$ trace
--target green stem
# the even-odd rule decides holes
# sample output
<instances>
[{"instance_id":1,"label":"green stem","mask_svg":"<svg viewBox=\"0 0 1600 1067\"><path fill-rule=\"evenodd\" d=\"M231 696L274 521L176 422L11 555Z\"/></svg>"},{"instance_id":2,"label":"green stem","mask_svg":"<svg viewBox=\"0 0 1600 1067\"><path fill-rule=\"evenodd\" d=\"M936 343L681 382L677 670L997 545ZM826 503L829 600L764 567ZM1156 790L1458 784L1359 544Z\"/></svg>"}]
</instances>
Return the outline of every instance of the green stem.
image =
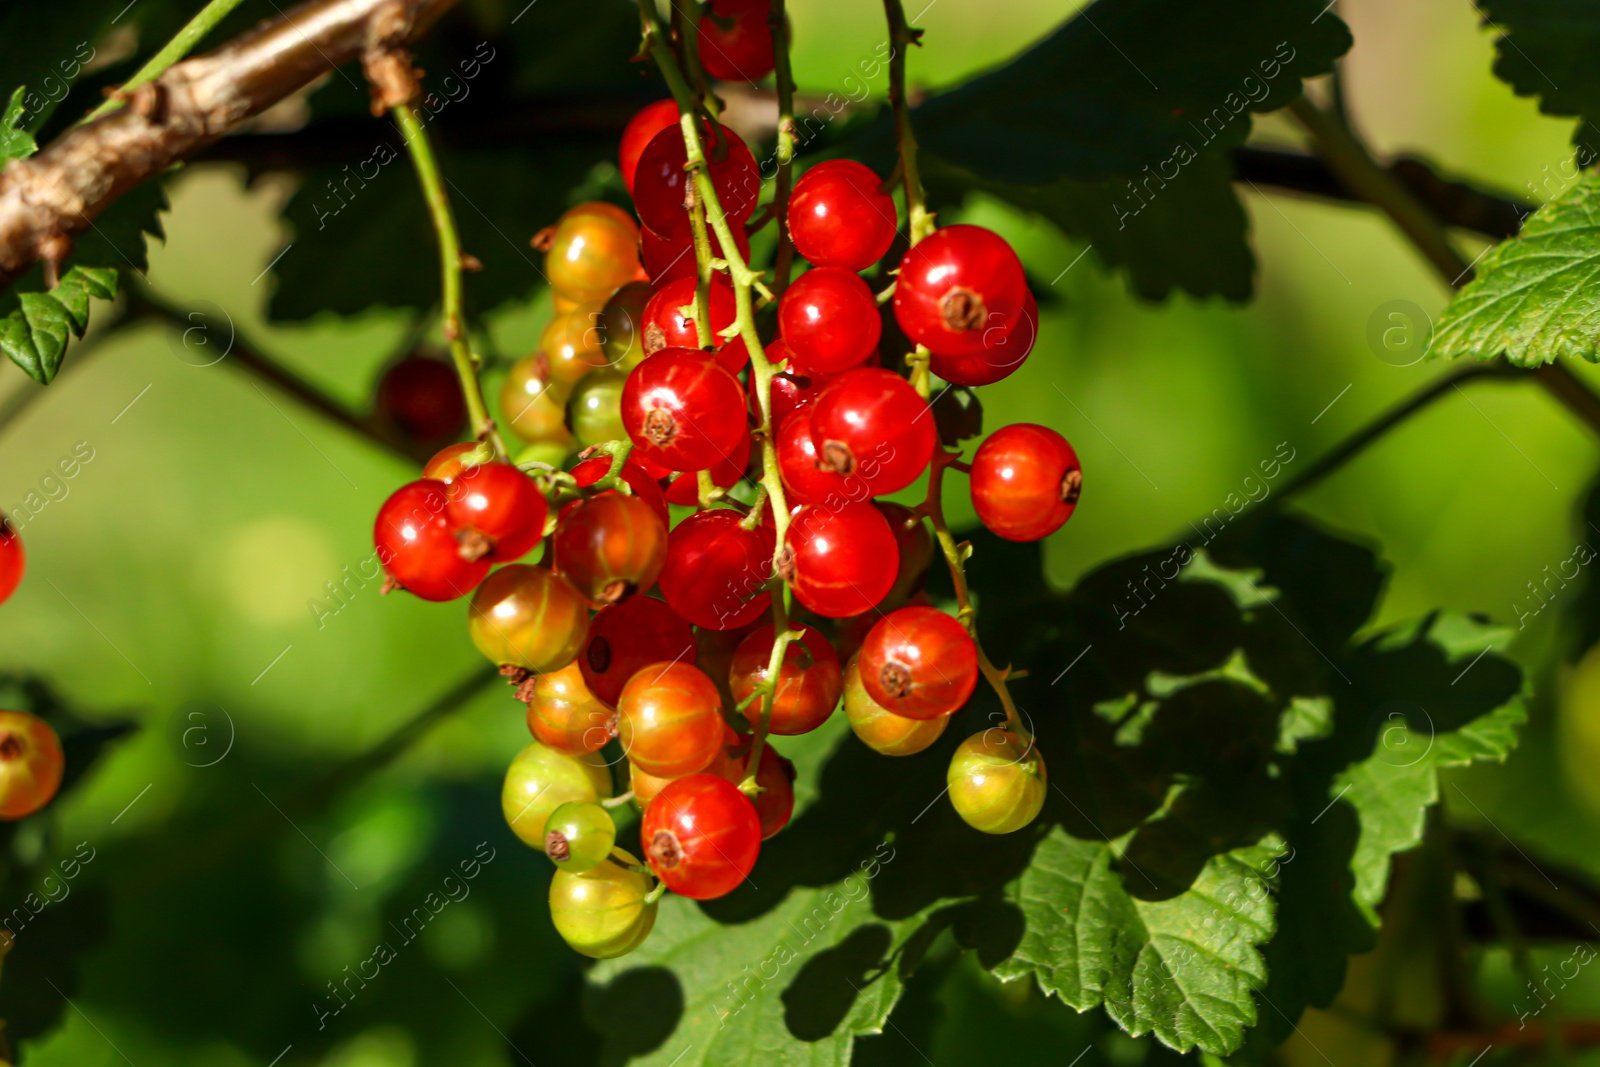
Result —
<instances>
[{"instance_id":1,"label":"green stem","mask_svg":"<svg viewBox=\"0 0 1600 1067\"><path fill-rule=\"evenodd\" d=\"M703 110L713 120L719 119L721 109L718 99L712 91L699 56L699 23L703 15L699 0L669 0L671 8L671 19L683 65L694 87L696 110Z\"/></svg>"},{"instance_id":2,"label":"green stem","mask_svg":"<svg viewBox=\"0 0 1600 1067\"><path fill-rule=\"evenodd\" d=\"M243 0L210 0L171 40L120 87L118 94L105 100L88 114L83 121L88 122L97 119L123 105L126 95L135 89L157 78L186 55L197 44L225 17L240 4Z\"/></svg>"},{"instance_id":3,"label":"green stem","mask_svg":"<svg viewBox=\"0 0 1600 1067\"><path fill-rule=\"evenodd\" d=\"M463 310L462 266L464 259L455 222L439 167L426 133L414 109L408 103L393 109L420 181L439 244L443 309L443 329L462 387L474 436L489 441L497 457L506 457L506 449L489 414L477 376L477 360L470 348Z\"/></svg>"},{"instance_id":4,"label":"green stem","mask_svg":"<svg viewBox=\"0 0 1600 1067\"><path fill-rule=\"evenodd\" d=\"M920 509L928 518L934 529L936 538L949 568L958 606L957 616L971 636L976 647L980 671L996 693L1005 711L1009 728L1025 741L1031 741L1031 735L1023 725L1007 684L1007 679L1012 676L1009 668L1003 670L996 667L986 654L976 629L976 608L972 602L963 564L971 550L970 544L956 542L949 528L942 506L942 482L945 469L956 464L958 454L937 447L929 464L929 479L926 497Z\"/></svg>"},{"instance_id":5,"label":"green stem","mask_svg":"<svg viewBox=\"0 0 1600 1067\"><path fill-rule=\"evenodd\" d=\"M760 284L760 274L752 269L740 253L708 169L695 108L695 96L668 43L653 0L638 0L646 51L650 54L678 105L686 149L686 168L691 174L697 199L720 242L737 303L734 330L748 349L762 420L755 434L761 448L762 470L761 483L766 490L775 527L774 576L770 581L775 642L769 663L769 676L775 678L792 636L789 629L779 562L786 546L789 513L774 444L771 387L774 369L766 357L755 322L753 292ZM740 787L748 792L755 791L754 779L770 723L774 697L767 695L751 756L751 775ZM703 272L709 260L703 258L700 265ZM697 247L697 256L710 253Z\"/></svg>"},{"instance_id":6,"label":"green stem","mask_svg":"<svg viewBox=\"0 0 1600 1067\"><path fill-rule=\"evenodd\" d=\"M795 251L787 220L787 214L793 179L792 166L795 153L796 131L794 119L794 98L795 86L789 52L790 44L785 0L771 0L768 24L773 46L778 110L776 159L777 169L772 207L778 230L778 244L775 256L773 290L780 297L789 285Z\"/></svg>"}]
</instances>

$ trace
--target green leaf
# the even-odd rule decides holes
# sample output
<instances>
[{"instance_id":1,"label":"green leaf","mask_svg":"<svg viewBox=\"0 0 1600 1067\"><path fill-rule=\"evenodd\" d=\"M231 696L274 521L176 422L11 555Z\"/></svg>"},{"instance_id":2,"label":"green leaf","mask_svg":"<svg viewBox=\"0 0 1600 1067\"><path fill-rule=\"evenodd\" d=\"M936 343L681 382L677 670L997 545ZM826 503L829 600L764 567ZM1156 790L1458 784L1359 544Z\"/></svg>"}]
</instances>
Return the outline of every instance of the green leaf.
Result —
<instances>
[{"instance_id":1,"label":"green leaf","mask_svg":"<svg viewBox=\"0 0 1600 1067\"><path fill-rule=\"evenodd\" d=\"M12 292L16 307L0 319L0 349L31 377L42 384L49 384L57 373L70 338L81 337L88 326L90 298L110 299L115 296L118 278L114 268L73 267L63 276L55 290Z\"/></svg>"},{"instance_id":2,"label":"green leaf","mask_svg":"<svg viewBox=\"0 0 1600 1067\"><path fill-rule=\"evenodd\" d=\"M1163 1043L1182 1052L1198 1046L1212 1051L1236 1048L1257 1014L1250 994L1266 982L1265 968L1256 947L1272 937L1275 925L1272 889L1281 842L1274 839L1212 858L1188 892L1158 903L1133 900L1123 889L1110 843L1076 840L1057 829L1041 843L1026 874L1014 885L1014 898L1028 921L1019 949L994 972L1003 979L1037 975L1041 987L1082 1012L1102 1005L1114 1021L1135 1036L1153 1032Z\"/></svg>"},{"instance_id":3,"label":"green leaf","mask_svg":"<svg viewBox=\"0 0 1600 1067\"><path fill-rule=\"evenodd\" d=\"M1511 363L1527 367L1555 361L1559 357L1600 361L1600 220L1600 176L1590 173L1548 202L1528 220L1519 234L1490 250L1479 263L1475 278L1455 295L1439 320L1429 354L1433 357L1490 359L1503 353Z\"/></svg>"},{"instance_id":4,"label":"green leaf","mask_svg":"<svg viewBox=\"0 0 1600 1067\"><path fill-rule=\"evenodd\" d=\"M1467 617L1444 613L1358 640L1381 594L1384 572L1371 550L1292 520L1264 518L1230 527L1199 552L1185 545L1137 555L1096 569L1065 597L1045 591L1037 545L1012 545L977 530L969 572L986 594L980 615L984 641L1030 672L1012 690L1048 764L1051 789L1041 819L1025 831L997 838L972 832L942 798L944 769L955 743L997 721L993 696L981 691L936 746L912 759L882 759L847 737L825 767L813 800L785 832L765 843L753 884L708 905L671 902L640 953L596 968L588 1017L644 1019L643 1036L613 1039L608 1058L691 1065L844 1063L852 1037L880 1029L935 938L947 930L1001 979L1029 979L1081 1012L1100 1007L1117 1026L1175 1049L1223 1056L1273 1046L1308 1004L1326 1004L1339 989L1347 955L1370 948L1391 855L1417 844L1442 768L1506 755L1522 720L1520 672L1494 651L1507 636Z\"/></svg>"},{"instance_id":5,"label":"green leaf","mask_svg":"<svg viewBox=\"0 0 1600 1067\"><path fill-rule=\"evenodd\" d=\"M1590 121L1600 119L1600 78L1592 59L1600 44L1600 11L1581 0L1483 0L1479 8L1486 22L1498 29L1494 73L1512 86L1518 95L1539 97L1541 111L1551 115L1580 116ZM1579 143L1591 139L1580 127Z\"/></svg>"},{"instance_id":6,"label":"green leaf","mask_svg":"<svg viewBox=\"0 0 1600 1067\"><path fill-rule=\"evenodd\" d=\"M24 88L20 87L14 91L6 108L0 115L0 169L13 160L25 158L37 152L37 145L34 139L22 126L24 115Z\"/></svg>"},{"instance_id":7,"label":"green leaf","mask_svg":"<svg viewBox=\"0 0 1600 1067\"><path fill-rule=\"evenodd\" d=\"M1244 301L1252 292L1254 258L1247 242L1248 220L1233 187L1228 149L1248 138L1254 114L1278 109L1300 94L1302 79L1325 74L1351 43L1349 32L1322 0L1253 0L1231 5L1228 14L1180 0L1098 0L1013 61L952 90L931 96L912 112L934 204L956 204L969 192L988 193L1050 220L1064 233L1089 245L1105 266L1127 270L1134 293L1156 301L1175 291ZM863 143L885 153L891 133L886 119L862 134Z\"/></svg>"}]
</instances>

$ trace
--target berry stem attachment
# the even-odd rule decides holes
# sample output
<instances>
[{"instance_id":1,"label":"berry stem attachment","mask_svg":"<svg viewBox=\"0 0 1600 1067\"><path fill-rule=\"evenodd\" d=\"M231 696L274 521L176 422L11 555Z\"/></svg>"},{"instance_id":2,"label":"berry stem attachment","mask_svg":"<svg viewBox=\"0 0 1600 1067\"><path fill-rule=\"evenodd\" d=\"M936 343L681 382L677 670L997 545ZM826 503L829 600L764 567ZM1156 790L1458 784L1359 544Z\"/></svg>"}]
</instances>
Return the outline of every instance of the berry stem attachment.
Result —
<instances>
[{"instance_id":1,"label":"berry stem attachment","mask_svg":"<svg viewBox=\"0 0 1600 1067\"><path fill-rule=\"evenodd\" d=\"M918 146L912 126L906 91L906 52L909 47L920 43L922 31L908 25L901 0L884 0L892 48L890 60L890 99L895 121L898 154L907 210L909 242L913 246L932 233L935 227L933 218L927 209L917 160Z\"/></svg>"},{"instance_id":2,"label":"berry stem attachment","mask_svg":"<svg viewBox=\"0 0 1600 1067\"><path fill-rule=\"evenodd\" d=\"M402 103L392 110L403 135L422 188L439 244L442 287L443 330L462 386L474 436L488 441L498 459L507 456L506 448L489 415L477 376L478 360L471 350L463 312L462 268L468 258L463 252L441 172L422 123L411 105Z\"/></svg>"},{"instance_id":3,"label":"berry stem attachment","mask_svg":"<svg viewBox=\"0 0 1600 1067\"><path fill-rule=\"evenodd\" d=\"M625 793L618 796L599 800L601 806L607 809L614 809L625 805L633 800L635 794L631 789Z\"/></svg>"},{"instance_id":4,"label":"berry stem attachment","mask_svg":"<svg viewBox=\"0 0 1600 1067\"><path fill-rule=\"evenodd\" d=\"M772 577L769 584L775 637L769 665L770 677L776 678L791 639L786 608L786 585L776 571L779 555L785 550L789 511L780 474L773 430L771 383L775 370L767 358L755 323L753 290L758 289L769 301L772 296L741 254L707 166L694 94L670 46L653 0L638 0L645 50L651 56L678 105L688 164L697 201L721 246L735 296L736 318L728 334L740 336L748 351L762 419L756 431L762 453L762 483L772 510L775 539ZM753 779L770 726L774 697L769 693L764 700L751 758L751 776L739 787L748 794L758 791ZM697 260L703 277L709 268L709 248L696 244Z\"/></svg>"},{"instance_id":5,"label":"berry stem attachment","mask_svg":"<svg viewBox=\"0 0 1600 1067\"><path fill-rule=\"evenodd\" d=\"M87 123L97 119L123 105L133 90L154 80L189 53L218 23L241 4L242 0L210 0L178 33L110 96L85 116L80 122Z\"/></svg>"},{"instance_id":6,"label":"berry stem attachment","mask_svg":"<svg viewBox=\"0 0 1600 1067\"><path fill-rule=\"evenodd\" d=\"M788 288L795 251L787 220L788 206L793 184L792 167L795 154L796 128L794 118L794 101L795 85L789 52L790 44L785 0L770 0L768 24L773 46L778 113L776 157L777 167L772 208L778 229L778 243L774 264L773 290L779 297Z\"/></svg>"},{"instance_id":7,"label":"berry stem attachment","mask_svg":"<svg viewBox=\"0 0 1600 1067\"><path fill-rule=\"evenodd\" d=\"M949 568L958 606L958 618L971 636L976 647L979 669L998 697L1005 711L1008 728L1031 745L1032 737L1022 721L1008 688L1007 679L1012 676L1010 670L997 668L986 654L976 629L976 608L972 603L964 569L964 562L971 552L971 543L957 543L949 529L942 507L942 484L944 471L958 462L958 454L940 447L935 449L929 465L929 481L925 501L917 510L928 517Z\"/></svg>"}]
</instances>

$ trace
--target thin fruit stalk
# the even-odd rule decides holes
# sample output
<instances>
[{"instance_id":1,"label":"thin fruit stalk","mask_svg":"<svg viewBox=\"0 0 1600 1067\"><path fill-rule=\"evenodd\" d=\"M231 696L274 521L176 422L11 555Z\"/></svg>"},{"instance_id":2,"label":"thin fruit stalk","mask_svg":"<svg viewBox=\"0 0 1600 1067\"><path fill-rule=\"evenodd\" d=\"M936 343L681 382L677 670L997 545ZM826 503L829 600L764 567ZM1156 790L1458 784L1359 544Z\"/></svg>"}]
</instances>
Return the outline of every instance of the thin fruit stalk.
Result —
<instances>
[{"instance_id":1,"label":"thin fruit stalk","mask_svg":"<svg viewBox=\"0 0 1600 1067\"><path fill-rule=\"evenodd\" d=\"M477 360L468 346L463 310L461 273L464 259L454 218L435 157L425 131L411 105L401 105L393 109L422 186L439 245L441 266L443 329L467 402L473 435L488 440L497 458L505 458L506 451L490 417L477 376Z\"/></svg>"},{"instance_id":2,"label":"thin fruit stalk","mask_svg":"<svg viewBox=\"0 0 1600 1067\"><path fill-rule=\"evenodd\" d=\"M945 468L958 465L955 455L940 448L935 450L929 466L929 481L926 499L919 510L929 518L950 571L958 605L958 617L971 636L976 647L980 671L996 693L1005 711L1009 728L1025 741L1031 741L1031 732L1023 725L1006 683L1011 670L996 668L985 652L976 629L976 608L972 605L963 562L972 549L968 543L957 544L948 526L942 507L942 485Z\"/></svg>"},{"instance_id":3,"label":"thin fruit stalk","mask_svg":"<svg viewBox=\"0 0 1600 1067\"><path fill-rule=\"evenodd\" d=\"M755 323L752 290L760 278L742 258L709 173L692 91L669 46L652 0L638 0L646 46L678 104L686 148L687 168L692 174L695 199L718 238L728 265L736 302L736 316L734 326L749 352L762 419L758 432L762 451L762 482L772 508L775 531L774 572L777 568L778 554L784 550L789 517L773 436L771 385L774 372L761 343ZM772 605L775 639L769 663L769 687L774 684L792 636L788 626L782 579L775 575L772 581ZM740 786L748 793L756 790L753 770L758 767L770 723L776 688L769 688L763 695L762 714L751 755L752 775ZM708 269L709 247L702 249L697 242L696 251L702 273Z\"/></svg>"},{"instance_id":4,"label":"thin fruit stalk","mask_svg":"<svg viewBox=\"0 0 1600 1067\"><path fill-rule=\"evenodd\" d=\"M774 192L773 211L778 230L779 241L775 257L773 291L780 297L789 285L795 251L788 223L788 206L793 183L792 166L795 153L796 132L793 101L795 88L789 53L789 37L785 0L771 0L769 11L769 30L773 45L778 112L776 157L777 169Z\"/></svg>"}]
</instances>

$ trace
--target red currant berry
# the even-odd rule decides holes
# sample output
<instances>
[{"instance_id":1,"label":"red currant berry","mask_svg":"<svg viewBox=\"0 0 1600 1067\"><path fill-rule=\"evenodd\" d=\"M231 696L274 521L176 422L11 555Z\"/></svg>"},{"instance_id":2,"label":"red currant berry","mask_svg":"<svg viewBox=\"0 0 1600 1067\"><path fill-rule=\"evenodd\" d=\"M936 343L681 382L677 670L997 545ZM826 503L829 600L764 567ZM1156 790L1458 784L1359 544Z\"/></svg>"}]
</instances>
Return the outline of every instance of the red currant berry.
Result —
<instances>
[{"instance_id":1,"label":"red currant berry","mask_svg":"<svg viewBox=\"0 0 1600 1067\"><path fill-rule=\"evenodd\" d=\"M457 540L457 528L447 517L448 504L447 487L441 482L418 480L396 490L381 507L375 523L374 539L378 557L390 577L405 590L428 601L445 601L464 596L478 586L490 569L489 560L464 558Z\"/></svg>"},{"instance_id":2,"label":"red currant berry","mask_svg":"<svg viewBox=\"0 0 1600 1067\"><path fill-rule=\"evenodd\" d=\"M377 388L377 408L407 437L423 443L437 443L457 435L466 425L467 411L458 376L450 366L438 360L411 356L400 361L386 371Z\"/></svg>"},{"instance_id":3,"label":"red currant berry","mask_svg":"<svg viewBox=\"0 0 1600 1067\"><path fill-rule=\"evenodd\" d=\"M740 439L734 450L724 459L719 461L710 468L713 485L725 489L736 485L745 475L748 468L753 445L752 437L747 431ZM665 491L665 497L669 503L685 506L692 506L698 503L699 483L698 474L681 473L673 476Z\"/></svg>"},{"instance_id":4,"label":"red currant berry","mask_svg":"<svg viewBox=\"0 0 1600 1067\"><path fill-rule=\"evenodd\" d=\"M623 464L621 478L638 498L648 504L661 520L664 528L670 524L670 515L665 498L655 476L630 456ZM570 469L578 488L588 488L594 485L608 474L612 465L611 455L599 453L583 460ZM572 502L561 509L563 517L578 502Z\"/></svg>"},{"instance_id":5,"label":"red currant berry","mask_svg":"<svg viewBox=\"0 0 1600 1067\"><path fill-rule=\"evenodd\" d=\"M558 870L552 880L548 897L552 922L560 936L575 951L592 958L609 959L626 955L641 945L653 928L660 901L649 898L651 879L636 869L638 860L624 850L618 849L622 864L609 858L584 871Z\"/></svg>"},{"instance_id":6,"label":"red currant berry","mask_svg":"<svg viewBox=\"0 0 1600 1067\"><path fill-rule=\"evenodd\" d=\"M1048 783L1046 766L1035 744L1004 728L993 728L967 738L956 750L946 775L952 804L963 820L980 831L993 834L1010 833L1032 822L1043 808Z\"/></svg>"},{"instance_id":7,"label":"red currant berry","mask_svg":"<svg viewBox=\"0 0 1600 1067\"><path fill-rule=\"evenodd\" d=\"M533 679L527 713L528 726L534 738L547 747L569 755L581 756L601 749L611 736L611 710L598 700L587 686L579 664L575 662L557 670L539 674Z\"/></svg>"},{"instance_id":8,"label":"red currant berry","mask_svg":"<svg viewBox=\"0 0 1600 1067\"><path fill-rule=\"evenodd\" d=\"M624 687L618 701L618 734L628 759L650 775L673 779L702 771L721 753L726 728L720 712L721 698L714 683L700 670L684 661L650 663L638 669Z\"/></svg>"},{"instance_id":9,"label":"red currant berry","mask_svg":"<svg viewBox=\"0 0 1600 1067\"><path fill-rule=\"evenodd\" d=\"M812 434L822 465L844 476L858 474L873 495L889 494L913 483L927 466L936 445L936 427L928 405L905 379L882 368L859 368L834 378L820 391L811 409Z\"/></svg>"},{"instance_id":10,"label":"red currant berry","mask_svg":"<svg viewBox=\"0 0 1600 1067\"><path fill-rule=\"evenodd\" d=\"M522 557L542 540L548 509L547 502L532 479L516 467L507 463L491 462L467 468L449 485L447 517L458 528L457 539L465 552L477 552L492 563L510 562Z\"/></svg>"},{"instance_id":11,"label":"red currant berry","mask_svg":"<svg viewBox=\"0 0 1600 1067\"><path fill-rule=\"evenodd\" d=\"M666 348L700 349L693 308L696 298L696 280L691 277L669 283L657 289L645 307L643 322L644 351L648 357ZM728 282L715 278L710 291L710 323L714 334L713 343L717 362L732 373L736 373L750 360L743 340L736 338L723 341L718 331L732 325L736 317L735 298Z\"/></svg>"},{"instance_id":12,"label":"red currant berry","mask_svg":"<svg viewBox=\"0 0 1600 1067\"><path fill-rule=\"evenodd\" d=\"M594 200L571 208L560 217L550 238L545 260L545 273L553 290L575 302L603 301L622 285L635 279L640 271L638 225L627 212L609 203Z\"/></svg>"},{"instance_id":13,"label":"red currant berry","mask_svg":"<svg viewBox=\"0 0 1600 1067\"><path fill-rule=\"evenodd\" d=\"M556 670L572 662L587 638L590 623L585 599L568 581L547 568L514 563L496 571L479 588L472 600L469 613L469 635L476 646L491 662L542 672Z\"/></svg>"},{"instance_id":14,"label":"red currant berry","mask_svg":"<svg viewBox=\"0 0 1600 1067\"><path fill-rule=\"evenodd\" d=\"M469 466L463 460L478 448L477 442L465 442L446 446L430 458L420 474L423 480L434 480L449 485Z\"/></svg>"},{"instance_id":15,"label":"red currant berry","mask_svg":"<svg viewBox=\"0 0 1600 1067\"><path fill-rule=\"evenodd\" d=\"M864 362L877 349L882 327L875 299L868 285L857 275L841 268L819 267L807 272L794 282L780 300L779 323L794 369L804 374L829 375L841 373Z\"/></svg>"},{"instance_id":16,"label":"red currant berry","mask_svg":"<svg viewBox=\"0 0 1600 1067\"><path fill-rule=\"evenodd\" d=\"M692 239L686 235L683 239L668 240L646 227L642 229L641 246L644 268L653 285L659 286L685 278L697 278L698 265ZM735 246L744 263L750 263L750 248L749 239L743 226L734 226L732 230ZM715 258L728 259L718 236L714 231L709 234Z\"/></svg>"},{"instance_id":17,"label":"red currant berry","mask_svg":"<svg viewBox=\"0 0 1600 1067\"><path fill-rule=\"evenodd\" d=\"M0 820L13 821L27 817L47 805L57 792L63 776L64 758L62 747L53 729L39 717L24 711L0 711Z\"/></svg>"},{"instance_id":18,"label":"red currant berry","mask_svg":"<svg viewBox=\"0 0 1600 1067\"><path fill-rule=\"evenodd\" d=\"M699 22L698 50L705 72L717 80L757 82L774 71L775 53L768 22L769 6L766 0L715 0Z\"/></svg>"},{"instance_id":19,"label":"red currant berry","mask_svg":"<svg viewBox=\"0 0 1600 1067\"><path fill-rule=\"evenodd\" d=\"M720 460L728 462L746 431L742 388L737 379L709 355L690 349L667 348L649 357L630 373L622 396L622 421L641 456L677 472L708 470Z\"/></svg>"},{"instance_id":20,"label":"red currant berry","mask_svg":"<svg viewBox=\"0 0 1600 1067\"><path fill-rule=\"evenodd\" d=\"M868 746L879 753L892 756L910 755L925 750L940 738L953 717L943 716L929 720L912 719L893 714L875 702L862 684L858 657L853 657L845 670L843 686L843 706L853 731Z\"/></svg>"},{"instance_id":21,"label":"red currant berry","mask_svg":"<svg viewBox=\"0 0 1600 1067\"><path fill-rule=\"evenodd\" d=\"M637 169L633 193L640 217L648 228L669 241L680 242L690 237L690 225L685 203L687 152L679 126L659 131L642 152ZM753 156L741 137L723 125L714 134L707 125L702 131L702 145L707 158L713 186L731 228L738 228L754 213L761 186L759 169Z\"/></svg>"},{"instance_id":22,"label":"red currant berry","mask_svg":"<svg viewBox=\"0 0 1600 1067\"><path fill-rule=\"evenodd\" d=\"M962 386L980 386L994 383L1008 376L1020 366L1030 353L1037 336L1038 324L1038 309L1033 295L1029 292L1021 314L1013 316L997 316L985 334L983 352L956 356L932 355L930 361L931 370L946 381Z\"/></svg>"},{"instance_id":23,"label":"red currant berry","mask_svg":"<svg viewBox=\"0 0 1600 1067\"><path fill-rule=\"evenodd\" d=\"M810 504L798 510L791 520L779 564L783 578L792 586L796 599L821 616L841 619L873 609L887 594L894 581L898 564L896 540L883 515L867 503L846 503L836 509Z\"/></svg>"},{"instance_id":24,"label":"red currant berry","mask_svg":"<svg viewBox=\"0 0 1600 1067\"><path fill-rule=\"evenodd\" d=\"M640 157L646 146L655 135L666 128L679 126L680 114L674 99L668 98L647 105L635 114L626 125L621 138L619 152L619 168L627 191L632 195L636 171Z\"/></svg>"},{"instance_id":25,"label":"red currant berry","mask_svg":"<svg viewBox=\"0 0 1600 1067\"><path fill-rule=\"evenodd\" d=\"M551 540L555 569L593 602L612 605L633 593L648 591L655 583L665 557L667 532L656 512L639 496L603 493L581 503L561 518Z\"/></svg>"},{"instance_id":26,"label":"red currant berry","mask_svg":"<svg viewBox=\"0 0 1600 1067\"><path fill-rule=\"evenodd\" d=\"M502 788L502 811L510 828L525 843L542 851L546 841L546 825L549 815L564 803L594 801L612 796L613 786L609 767L596 755L573 756L561 753L534 742L523 748L510 765Z\"/></svg>"},{"instance_id":27,"label":"red currant berry","mask_svg":"<svg viewBox=\"0 0 1600 1067\"><path fill-rule=\"evenodd\" d=\"M791 504L818 503L829 500L866 499L871 493L859 476L847 478L822 465L812 432L809 407L801 407L790 414L780 426L775 442L780 474Z\"/></svg>"},{"instance_id":28,"label":"red currant berry","mask_svg":"<svg viewBox=\"0 0 1600 1067\"><path fill-rule=\"evenodd\" d=\"M641 824L641 837L650 865L671 891L692 899L705 900L725 896L746 879L757 861L763 829L753 804L732 782L710 774L698 774L673 782L659 792L646 809Z\"/></svg>"},{"instance_id":29,"label":"red currant berry","mask_svg":"<svg viewBox=\"0 0 1600 1067\"><path fill-rule=\"evenodd\" d=\"M930 719L955 713L972 694L979 674L976 645L966 630L955 618L930 607L905 607L884 616L868 634L858 655L863 685L876 703L892 713L914 719Z\"/></svg>"},{"instance_id":30,"label":"red currant berry","mask_svg":"<svg viewBox=\"0 0 1600 1067\"><path fill-rule=\"evenodd\" d=\"M771 601L765 589L774 549L773 528L761 523L747 530L739 513L729 508L710 508L686 517L669 535L666 562L659 579L663 597L678 613L696 625L711 630L731 630L745 625L760 617Z\"/></svg>"},{"instance_id":31,"label":"red currant berry","mask_svg":"<svg viewBox=\"0 0 1600 1067\"><path fill-rule=\"evenodd\" d=\"M590 692L608 707L616 707L625 686L642 667L653 663L675 662L693 665L696 660L694 635L691 626L666 603L649 597L636 596L601 610L592 620L589 639L577 661Z\"/></svg>"},{"instance_id":32,"label":"red currant berry","mask_svg":"<svg viewBox=\"0 0 1600 1067\"><path fill-rule=\"evenodd\" d=\"M850 159L834 159L813 166L795 183L787 215L792 240L801 257L818 267L838 267L855 273L866 269L878 262L888 251L896 236L897 216L893 199L881 191L881 178L865 165Z\"/></svg>"},{"instance_id":33,"label":"red currant berry","mask_svg":"<svg viewBox=\"0 0 1600 1067\"><path fill-rule=\"evenodd\" d=\"M974 509L983 525L1004 539L1015 541L1036 541L1059 529L1072 515L1080 494L1082 478L1078 455L1062 435L1044 426L1023 423L1003 427L987 437L974 456L970 473L970 490Z\"/></svg>"},{"instance_id":34,"label":"red currant berry","mask_svg":"<svg viewBox=\"0 0 1600 1067\"><path fill-rule=\"evenodd\" d=\"M26 557L21 537L5 516L0 513L0 604L4 603L15 591L22 579L26 566Z\"/></svg>"},{"instance_id":35,"label":"red currant berry","mask_svg":"<svg viewBox=\"0 0 1600 1067\"><path fill-rule=\"evenodd\" d=\"M899 562L894 585L885 600L885 605L893 607L902 606L921 589L934 556L933 540L926 523L909 508L899 504L885 501L874 501L874 505L883 513L895 535L899 552Z\"/></svg>"},{"instance_id":36,"label":"red currant berry","mask_svg":"<svg viewBox=\"0 0 1600 1067\"><path fill-rule=\"evenodd\" d=\"M1022 265L1008 243L994 232L970 224L944 227L911 248L901 262L893 304L896 317L907 337L941 356L982 356L1003 340L1025 304L1028 292Z\"/></svg>"},{"instance_id":37,"label":"red currant berry","mask_svg":"<svg viewBox=\"0 0 1600 1067\"><path fill-rule=\"evenodd\" d=\"M832 714L839 701L842 689L842 674L837 654L820 632L809 626L800 626L803 637L787 645L774 696L770 725L770 733L787 736L807 733L823 724ZM730 690L737 704L744 704L743 713L753 726L760 724L765 698L751 699L758 686L769 679L768 669L774 642L774 628L769 624L754 631L742 642L735 654L729 673Z\"/></svg>"}]
</instances>

